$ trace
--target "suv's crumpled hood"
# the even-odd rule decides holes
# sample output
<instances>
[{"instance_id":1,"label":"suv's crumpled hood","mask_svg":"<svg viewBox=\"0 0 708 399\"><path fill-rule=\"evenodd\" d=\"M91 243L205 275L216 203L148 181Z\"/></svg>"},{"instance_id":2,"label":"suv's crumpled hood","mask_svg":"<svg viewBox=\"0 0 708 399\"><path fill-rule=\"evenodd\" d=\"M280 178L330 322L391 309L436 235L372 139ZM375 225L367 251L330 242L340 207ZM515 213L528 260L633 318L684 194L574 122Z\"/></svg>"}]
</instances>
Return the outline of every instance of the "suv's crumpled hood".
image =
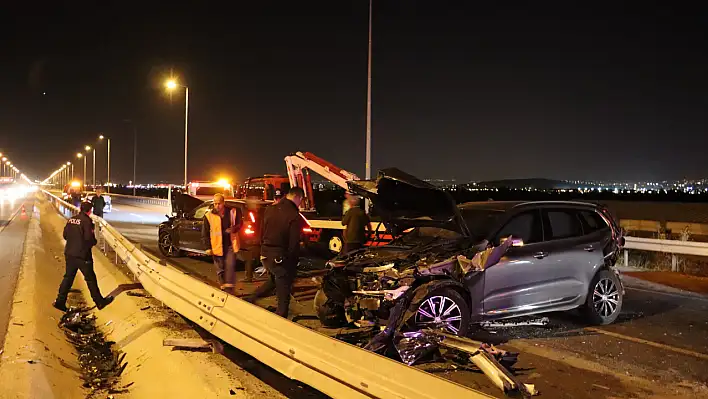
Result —
<instances>
[{"instance_id":1,"label":"suv's crumpled hood","mask_svg":"<svg viewBox=\"0 0 708 399\"><path fill-rule=\"evenodd\" d=\"M454 201L450 195L437 187L395 168L388 168L380 171L376 180L347 181L350 190L372 201L378 214L388 223L392 224L401 229L425 226L444 228L468 236L469 231Z\"/></svg>"}]
</instances>

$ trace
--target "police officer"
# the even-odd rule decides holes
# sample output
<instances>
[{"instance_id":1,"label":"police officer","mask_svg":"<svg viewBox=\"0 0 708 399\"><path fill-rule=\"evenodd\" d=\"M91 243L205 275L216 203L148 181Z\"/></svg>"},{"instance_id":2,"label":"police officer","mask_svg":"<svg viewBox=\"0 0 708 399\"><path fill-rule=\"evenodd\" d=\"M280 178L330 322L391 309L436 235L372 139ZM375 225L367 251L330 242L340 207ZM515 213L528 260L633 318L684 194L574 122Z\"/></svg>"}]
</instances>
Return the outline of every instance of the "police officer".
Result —
<instances>
[{"instance_id":1,"label":"police officer","mask_svg":"<svg viewBox=\"0 0 708 399\"><path fill-rule=\"evenodd\" d=\"M299 250L302 230L304 226L304 220L301 216L298 208L304 197L304 190L299 187L293 187L281 201L267 208L264 215L263 232L261 247L261 260L264 266L269 273L269 280L258 288L252 295L243 298L249 302L253 302L260 297L268 295L275 289L277 298L277 307L276 314L287 318L292 285L296 275L297 266L299 261Z\"/></svg>"},{"instance_id":2,"label":"police officer","mask_svg":"<svg viewBox=\"0 0 708 399\"><path fill-rule=\"evenodd\" d=\"M96 276L93 267L92 248L97 242L94 231L94 225L90 217L93 206L90 202L81 202L80 207L80 212L69 219L63 231L63 236L66 241L65 249L66 271L56 299L52 305L57 309L67 312L66 302L68 294L79 269L83 275L93 300L99 310L104 308L114 300L112 296L103 297L99 289Z\"/></svg>"}]
</instances>

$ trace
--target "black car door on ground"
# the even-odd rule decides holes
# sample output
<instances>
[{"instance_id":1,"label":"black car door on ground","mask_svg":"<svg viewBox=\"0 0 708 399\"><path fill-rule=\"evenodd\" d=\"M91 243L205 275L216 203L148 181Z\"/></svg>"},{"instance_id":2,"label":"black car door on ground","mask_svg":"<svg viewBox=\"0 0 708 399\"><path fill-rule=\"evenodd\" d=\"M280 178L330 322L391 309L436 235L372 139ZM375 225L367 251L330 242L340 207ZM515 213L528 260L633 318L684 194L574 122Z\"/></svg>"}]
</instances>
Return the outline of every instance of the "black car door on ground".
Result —
<instances>
[{"instance_id":1,"label":"black car door on ground","mask_svg":"<svg viewBox=\"0 0 708 399\"><path fill-rule=\"evenodd\" d=\"M548 278L547 274L548 266L544 256L545 250L543 239L544 235L541 212L537 209L520 212L513 216L501 226L491 238L494 245L498 245L502 239L511 236L522 239L524 245L510 248L500 262L486 269L484 273L484 288L483 305L484 313L489 316L502 316L522 313L527 310L535 308L548 301L548 294L544 290Z\"/></svg>"},{"instance_id":2,"label":"black car door on ground","mask_svg":"<svg viewBox=\"0 0 708 399\"><path fill-rule=\"evenodd\" d=\"M187 214L177 222L178 248L199 252L204 252L204 247L201 241L201 231L203 223L203 218L205 214L211 207L211 202L206 202Z\"/></svg>"},{"instance_id":3,"label":"black car door on ground","mask_svg":"<svg viewBox=\"0 0 708 399\"><path fill-rule=\"evenodd\" d=\"M570 305L584 298L587 293L587 288L596 270L602 263L602 250L597 235L586 234L580 209L555 207L543 209L544 225L544 231L547 232L545 246L548 253L547 260L551 266L550 272L553 277L550 293L550 301L559 305L566 304Z\"/></svg>"}]
</instances>

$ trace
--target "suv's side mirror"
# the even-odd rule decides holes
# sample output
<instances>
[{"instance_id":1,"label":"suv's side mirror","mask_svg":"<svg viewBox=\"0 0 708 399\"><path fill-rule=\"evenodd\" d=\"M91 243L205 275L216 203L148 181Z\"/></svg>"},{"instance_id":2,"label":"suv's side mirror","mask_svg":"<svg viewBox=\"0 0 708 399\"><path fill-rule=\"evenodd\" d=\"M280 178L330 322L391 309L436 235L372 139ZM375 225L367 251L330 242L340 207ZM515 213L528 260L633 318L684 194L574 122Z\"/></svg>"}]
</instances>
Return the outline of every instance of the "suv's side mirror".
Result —
<instances>
[{"instance_id":1,"label":"suv's side mirror","mask_svg":"<svg viewBox=\"0 0 708 399\"><path fill-rule=\"evenodd\" d=\"M512 236L510 237L502 237L500 240L500 245L504 243L509 239L513 240L512 241L511 246L516 247L520 247L524 246L524 242L522 238Z\"/></svg>"}]
</instances>

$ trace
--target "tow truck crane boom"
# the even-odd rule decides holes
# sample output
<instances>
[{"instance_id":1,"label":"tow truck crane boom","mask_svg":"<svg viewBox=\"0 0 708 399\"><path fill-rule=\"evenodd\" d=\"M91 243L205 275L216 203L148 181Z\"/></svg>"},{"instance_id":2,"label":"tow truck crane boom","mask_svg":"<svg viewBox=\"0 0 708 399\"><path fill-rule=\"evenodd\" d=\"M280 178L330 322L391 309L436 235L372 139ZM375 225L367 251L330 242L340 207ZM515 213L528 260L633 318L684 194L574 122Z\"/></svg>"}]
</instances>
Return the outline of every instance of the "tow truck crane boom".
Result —
<instances>
[{"instance_id":1,"label":"tow truck crane boom","mask_svg":"<svg viewBox=\"0 0 708 399\"><path fill-rule=\"evenodd\" d=\"M360 179L355 174L340 168L320 158L309 152L297 152L284 158L287 169L291 187L301 187L305 191L306 197L302 207L306 211L314 210L315 207L310 174L310 171L314 172L325 178L343 189L348 190L347 181L356 180Z\"/></svg>"}]
</instances>

